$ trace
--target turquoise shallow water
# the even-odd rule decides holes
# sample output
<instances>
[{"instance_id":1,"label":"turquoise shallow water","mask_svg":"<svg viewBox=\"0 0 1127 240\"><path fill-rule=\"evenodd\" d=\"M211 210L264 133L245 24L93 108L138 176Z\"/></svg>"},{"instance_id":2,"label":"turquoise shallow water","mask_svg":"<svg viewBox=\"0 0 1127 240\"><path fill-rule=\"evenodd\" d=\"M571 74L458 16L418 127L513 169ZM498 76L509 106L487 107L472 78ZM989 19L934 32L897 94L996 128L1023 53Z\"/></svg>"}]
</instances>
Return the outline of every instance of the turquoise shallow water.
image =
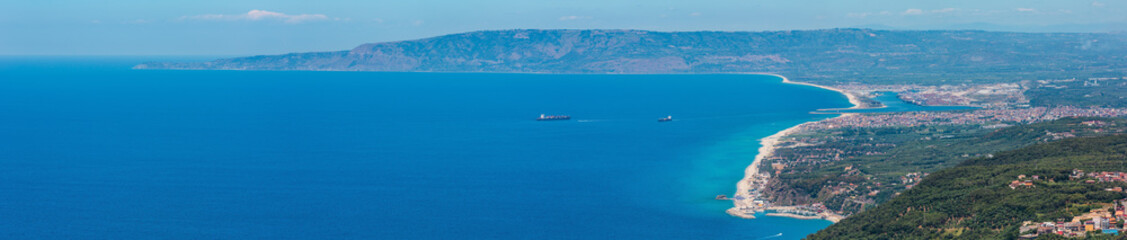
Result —
<instances>
[{"instance_id":1,"label":"turquoise shallow water","mask_svg":"<svg viewBox=\"0 0 1127 240\"><path fill-rule=\"evenodd\" d=\"M933 111L946 111L969 110L977 109L976 107L958 106L922 106L910 103L899 99L898 94L894 92L881 92L879 95L872 99L881 102L884 106L877 108L855 109L823 109L818 112L825 113L879 113L902 112Z\"/></svg>"},{"instance_id":2,"label":"turquoise shallow water","mask_svg":"<svg viewBox=\"0 0 1127 240\"><path fill-rule=\"evenodd\" d=\"M247 238L296 239L320 238L437 239L461 238L568 239L614 238L677 239L727 238L748 239L796 239L830 225L825 221L764 217L753 220L736 219L722 212L732 203L713 199L716 194L730 194L757 151L758 139L803 122L833 116L809 114L816 109L849 107L847 100L837 93L812 87L783 84L775 77L750 75L554 75L520 74L200 71L129 70L130 65L153 58L119 57L108 58L0 57L0 217L0 239L166 238L170 239ZM571 114L572 121L538 122L532 119L541 114ZM655 119L672 114L676 121L660 124Z\"/></svg>"}]
</instances>

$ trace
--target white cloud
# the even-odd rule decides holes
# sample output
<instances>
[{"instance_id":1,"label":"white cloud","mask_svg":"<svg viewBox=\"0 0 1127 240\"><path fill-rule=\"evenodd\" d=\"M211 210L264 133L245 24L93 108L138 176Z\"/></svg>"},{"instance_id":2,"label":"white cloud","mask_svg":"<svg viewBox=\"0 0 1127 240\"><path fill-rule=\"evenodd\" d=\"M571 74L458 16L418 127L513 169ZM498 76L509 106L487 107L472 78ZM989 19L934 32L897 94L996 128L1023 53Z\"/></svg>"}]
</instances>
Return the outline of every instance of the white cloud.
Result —
<instances>
[{"instance_id":1,"label":"white cloud","mask_svg":"<svg viewBox=\"0 0 1127 240\"><path fill-rule=\"evenodd\" d=\"M942 9L938 9L932 10L929 12L936 13L947 13L956 11L959 9L953 8L944 8Z\"/></svg>"},{"instance_id":2,"label":"white cloud","mask_svg":"<svg viewBox=\"0 0 1127 240\"><path fill-rule=\"evenodd\" d=\"M575 20L590 19L593 17L587 16L576 16L572 15L574 16L563 16L557 19L560 21L570 21Z\"/></svg>"},{"instance_id":3,"label":"white cloud","mask_svg":"<svg viewBox=\"0 0 1127 240\"><path fill-rule=\"evenodd\" d=\"M1037 10L1032 8L1017 8L1016 11L1021 12L1037 12Z\"/></svg>"},{"instance_id":4,"label":"white cloud","mask_svg":"<svg viewBox=\"0 0 1127 240\"><path fill-rule=\"evenodd\" d=\"M692 12L694 13L690 13L689 16L699 16L703 15L699 12Z\"/></svg>"},{"instance_id":5,"label":"white cloud","mask_svg":"<svg viewBox=\"0 0 1127 240\"><path fill-rule=\"evenodd\" d=\"M903 16L926 15L936 15L940 14L951 15L960 15L980 13L983 11L979 9L944 8L936 9L923 9L913 8L895 13L890 11L870 12L859 12L847 13L845 17L852 18L864 18L876 16L890 16L896 14Z\"/></svg>"},{"instance_id":6,"label":"white cloud","mask_svg":"<svg viewBox=\"0 0 1127 240\"><path fill-rule=\"evenodd\" d=\"M281 21L287 23L299 23L313 21L331 20L328 16L321 14L298 14L294 15L277 12L256 9L243 14L228 15L224 14L210 14L182 17L181 19L203 20L220 21L253 21L272 20ZM339 20L339 18L334 19Z\"/></svg>"},{"instance_id":7,"label":"white cloud","mask_svg":"<svg viewBox=\"0 0 1127 240\"><path fill-rule=\"evenodd\" d=\"M1096 1L1095 1L1091 3L1091 6L1096 7L1104 7L1105 5L1104 3Z\"/></svg>"}]
</instances>

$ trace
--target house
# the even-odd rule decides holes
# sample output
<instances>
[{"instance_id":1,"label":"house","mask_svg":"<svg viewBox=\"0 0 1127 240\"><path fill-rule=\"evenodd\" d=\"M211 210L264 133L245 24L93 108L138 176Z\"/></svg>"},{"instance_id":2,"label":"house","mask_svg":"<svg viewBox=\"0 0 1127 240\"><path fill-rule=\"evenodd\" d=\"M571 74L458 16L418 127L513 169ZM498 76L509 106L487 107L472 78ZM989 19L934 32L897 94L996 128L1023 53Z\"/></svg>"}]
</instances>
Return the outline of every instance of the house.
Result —
<instances>
[{"instance_id":1,"label":"house","mask_svg":"<svg viewBox=\"0 0 1127 240\"><path fill-rule=\"evenodd\" d=\"M1103 121L1094 120L1092 121L1086 121L1082 122L1082 124L1090 127L1091 126L1103 126L1107 125L1107 123Z\"/></svg>"},{"instance_id":2,"label":"house","mask_svg":"<svg viewBox=\"0 0 1127 240\"><path fill-rule=\"evenodd\" d=\"M1056 227L1055 223L1049 222L1044 222L1039 225L1037 229L1037 233L1038 235L1042 234L1046 234L1053 233L1053 231Z\"/></svg>"},{"instance_id":3,"label":"house","mask_svg":"<svg viewBox=\"0 0 1127 240\"><path fill-rule=\"evenodd\" d=\"M1064 226L1065 230L1072 232L1078 232L1082 230L1084 225L1079 222L1067 222L1069 223L1065 223Z\"/></svg>"},{"instance_id":4,"label":"house","mask_svg":"<svg viewBox=\"0 0 1127 240\"><path fill-rule=\"evenodd\" d=\"M1071 179L1081 178L1085 176L1085 172L1082 170L1078 169L1074 169L1072 172L1072 174L1070 176Z\"/></svg>"}]
</instances>

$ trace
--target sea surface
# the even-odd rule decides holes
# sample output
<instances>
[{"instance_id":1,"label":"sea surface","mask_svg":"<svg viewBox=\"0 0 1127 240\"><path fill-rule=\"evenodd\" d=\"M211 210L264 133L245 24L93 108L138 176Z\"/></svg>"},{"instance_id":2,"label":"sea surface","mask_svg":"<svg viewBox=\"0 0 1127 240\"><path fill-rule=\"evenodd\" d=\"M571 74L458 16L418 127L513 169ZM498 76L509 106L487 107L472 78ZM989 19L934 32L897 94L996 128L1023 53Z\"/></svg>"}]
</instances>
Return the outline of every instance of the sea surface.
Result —
<instances>
[{"instance_id":1,"label":"sea surface","mask_svg":"<svg viewBox=\"0 0 1127 240\"><path fill-rule=\"evenodd\" d=\"M923 106L904 101L900 99L898 93L894 92L879 92L877 96L872 98L872 99L881 103L881 107L874 108L852 109L820 109L818 113L876 113L908 112L931 111L954 111L978 109L977 107L961 106Z\"/></svg>"},{"instance_id":2,"label":"sea surface","mask_svg":"<svg viewBox=\"0 0 1127 240\"><path fill-rule=\"evenodd\" d=\"M1 57L0 62L0 239L657 239L797 239L828 226L830 222L762 216L751 221L725 215L732 202L713 200L719 194L731 195L759 147L759 139L800 123L836 116L810 113L818 109L850 107L845 97L829 90L781 83L777 77L754 75L560 75L538 74L320 72L130 70L135 63L157 60L203 60L207 58L143 57ZM539 114L568 114L571 121L534 122ZM676 120L660 124L657 119L669 114Z\"/></svg>"}]
</instances>

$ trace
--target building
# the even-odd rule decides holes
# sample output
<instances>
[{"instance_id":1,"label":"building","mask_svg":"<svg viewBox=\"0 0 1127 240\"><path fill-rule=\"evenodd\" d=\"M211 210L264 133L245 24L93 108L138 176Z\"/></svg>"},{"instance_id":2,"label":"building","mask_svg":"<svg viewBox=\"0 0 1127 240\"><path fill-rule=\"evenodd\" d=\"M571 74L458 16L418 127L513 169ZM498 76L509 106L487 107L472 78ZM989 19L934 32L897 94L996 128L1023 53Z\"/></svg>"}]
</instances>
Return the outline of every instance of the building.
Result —
<instances>
[{"instance_id":1,"label":"building","mask_svg":"<svg viewBox=\"0 0 1127 240\"><path fill-rule=\"evenodd\" d=\"M1049 234L1054 233L1055 227L1056 229L1056 224L1055 224L1051 222L1044 222L1039 225L1037 229L1037 233L1038 235L1043 234Z\"/></svg>"},{"instance_id":2,"label":"building","mask_svg":"<svg viewBox=\"0 0 1127 240\"><path fill-rule=\"evenodd\" d=\"M1101 217L1095 217L1093 220L1096 229L1101 230L1108 229L1112 228L1110 226L1109 219Z\"/></svg>"},{"instance_id":3,"label":"building","mask_svg":"<svg viewBox=\"0 0 1127 240\"><path fill-rule=\"evenodd\" d=\"M1077 222L1068 222L1064 224L1064 229L1070 232L1078 232L1082 230L1084 228L1082 223Z\"/></svg>"}]
</instances>

